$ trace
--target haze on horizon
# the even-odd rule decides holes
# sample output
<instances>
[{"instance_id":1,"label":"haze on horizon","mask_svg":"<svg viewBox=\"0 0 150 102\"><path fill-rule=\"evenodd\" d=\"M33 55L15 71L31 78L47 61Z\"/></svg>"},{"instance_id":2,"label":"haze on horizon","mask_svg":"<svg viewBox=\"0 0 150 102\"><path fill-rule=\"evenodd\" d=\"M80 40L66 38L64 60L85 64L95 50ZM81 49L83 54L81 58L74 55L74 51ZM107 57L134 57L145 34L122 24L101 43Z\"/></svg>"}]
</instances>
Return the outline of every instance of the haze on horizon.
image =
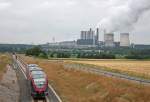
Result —
<instances>
[{"instance_id":1,"label":"haze on horizon","mask_svg":"<svg viewBox=\"0 0 150 102\"><path fill-rule=\"evenodd\" d=\"M80 36L80 31L83 30L88 30L91 26L91 28L95 28L100 21L105 18L110 16L111 13L116 12L114 8L119 7L126 4L127 3L122 0L0 0L0 43L16 43L23 44L21 43L31 44L29 43L39 44L43 43L52 42L52 38L55 37L56 41L73 40L77 40ZM133 25L133 29L129 31L131 35L130 36L131 42L141 44L150 44L150 20L149 18L150 14L150 10L148 10L139 16L139 20ZM101 29L100 40L103 40L103 32ZM115 41L119 40L118 32L117 32ZM126 0L129 1L138 1L136 0ZM135 6L139 4L135 2Z\"/></svg>"}]
</instances>

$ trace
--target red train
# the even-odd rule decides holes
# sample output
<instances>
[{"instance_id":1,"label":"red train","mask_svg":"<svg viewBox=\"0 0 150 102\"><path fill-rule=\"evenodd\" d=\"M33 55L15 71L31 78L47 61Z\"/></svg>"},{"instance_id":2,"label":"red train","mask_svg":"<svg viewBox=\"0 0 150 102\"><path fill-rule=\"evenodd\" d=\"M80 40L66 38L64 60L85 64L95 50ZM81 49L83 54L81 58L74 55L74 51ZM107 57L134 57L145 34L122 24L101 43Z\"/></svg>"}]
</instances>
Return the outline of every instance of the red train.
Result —
<instances>
[{"instance_id":1,"label":"red train","mask_svg":"<svg viewBox=\"0 0 150 102\"><path fill-rule=\"evenodd\" d=\"M27 70L27 76L29 81L31 85L31 94L33 97L34 98L43 98L48 95L48 80L46 75L42 69L37 66L39 65L33 64L29 64Z\"/></svg>"}]
</instances>

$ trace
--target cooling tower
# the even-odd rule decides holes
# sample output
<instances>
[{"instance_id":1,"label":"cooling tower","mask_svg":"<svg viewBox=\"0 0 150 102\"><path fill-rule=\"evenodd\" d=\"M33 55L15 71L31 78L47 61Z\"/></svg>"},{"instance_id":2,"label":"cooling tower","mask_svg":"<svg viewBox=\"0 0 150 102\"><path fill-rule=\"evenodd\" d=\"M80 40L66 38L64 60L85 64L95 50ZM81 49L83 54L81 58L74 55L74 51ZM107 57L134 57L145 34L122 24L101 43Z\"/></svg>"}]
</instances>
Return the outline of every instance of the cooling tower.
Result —
<instances>
[{"instance_id":1,"label":"cooling tower","mask_svg":"<svg viewBox=\"0 0 150 102\"><path fill-rule=\"evenodd\" d=\"M123 47L129 47L130 46L129 33L121 33L120 36L120 46Z\"/></svg>"},{"instance_id":2,"label":"cooling tower","mask_svg":"<svg viewBox=\"0 0 150 102\"><path fill-rule=\"evenodd\" d=\"M107 33L103 35L105 36L104 37L105 47L114 47L114 34L112 33Z\"/></svg>"}]
</instances>

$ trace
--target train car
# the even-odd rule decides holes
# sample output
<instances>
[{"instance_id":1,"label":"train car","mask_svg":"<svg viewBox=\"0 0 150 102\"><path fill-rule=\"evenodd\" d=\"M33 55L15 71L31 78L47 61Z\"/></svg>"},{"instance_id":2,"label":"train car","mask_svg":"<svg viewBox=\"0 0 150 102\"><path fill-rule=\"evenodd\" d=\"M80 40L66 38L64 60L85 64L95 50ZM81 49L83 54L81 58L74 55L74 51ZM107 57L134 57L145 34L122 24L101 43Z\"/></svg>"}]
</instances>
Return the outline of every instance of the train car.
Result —
<instances>
[{"instance_id":1,"label":"train car","mask_svg":"<svg viewBox=\"0 0 150 102\"><path fill-rule=\"evenodd\" d=\"M38 67L38 65L36 64L28 64L28 67Z\"/></svg>"},{"instance_id":2,"label":"train car","mask_svg":"<svg viewBox=\"0 0 150 102\"><path fill-rule=\"evenodd\" d=\"M41 70L41 71L43 70L39 67L38 66L37 64L28 64L27 71L26 70L27 74L26 72L28 80L31 80L31 72L33 71L37 71Z\"/></svg>"},{"instance_id":3,"label":"train car","mask_svg":"<svg viewBox=\"0 0 150 102\"><path fill-rule=\"evenodd\" d=\"M43 68L41 68L36 64L28 64L27 70L27 74L28 80L30 84L31 88L31 94L33 98L43 98L48 95L48 80L46 75L42 69Z\"/></svg>"},{"instance_id":4,"label":"train car","mask_svg":"<svg viewBox=\"0 0 150 102\"><path fill-rule=\"evenodd\" d=\"M31 94L33 98L45 98L46 95L47 97L48 93L48 80L46 74L42 71L38 70L40 71L32 71L31 74Z\"/></svg>"},{"instance_id":5,"label":"train car","mask_svg":"<svg viewBox=\"0 0 150 102\"><path fill-rule=\"evenodd\" d=\"M38 67L30 67L28 70L28 80L31 80L32 76L32 71L43 71L42 68Z\"/></svg>"}]
</instances>

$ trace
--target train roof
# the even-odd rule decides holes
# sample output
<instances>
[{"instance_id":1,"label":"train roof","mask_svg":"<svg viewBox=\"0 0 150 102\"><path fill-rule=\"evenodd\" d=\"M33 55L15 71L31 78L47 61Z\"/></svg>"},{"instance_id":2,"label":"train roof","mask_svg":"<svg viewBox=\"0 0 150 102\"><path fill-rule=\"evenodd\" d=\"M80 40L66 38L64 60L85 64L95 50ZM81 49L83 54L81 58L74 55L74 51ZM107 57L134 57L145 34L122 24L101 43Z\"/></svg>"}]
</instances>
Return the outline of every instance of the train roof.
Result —
<instances>
[{"instance_id":1,"label":"train roof","mask_svg":"<svg viewBox=\"0 0 150 102\"><path fill-rule=\"evenodd\" d=\"M29 71L31 72L32 71L42 71L42 68L38 67L29 67Z\"/></svg>"},{"instance_id":2,"label":"train roof","mask_svg":"<svg viewBox=\"0 0 150 102\"><path fill-rule=\"evenodd\" d=\"M33 71L31 72L32 76L33 79L45 78L46 76L46 74L42 71Z\"/></svg>"},{"instance_id":3,"label":"train roof","mask_svg":"<svg viewBox=\"0 0 150 102\"><path fill-rule=\"evenodd\" d=\"M46 74L42 71L38 70L39 71L33 71L30 73L35 74Z\"/></svg>"},{"instance_id":4,"label":"train roof","mask_svg":"<svg viewBox=\"0 0 150 102\"><path fill-rule=\"evenodd\" d=\"M38 67L38 65L36 64L28 64L28 67Z\"/></svg>"}]
</instances>

